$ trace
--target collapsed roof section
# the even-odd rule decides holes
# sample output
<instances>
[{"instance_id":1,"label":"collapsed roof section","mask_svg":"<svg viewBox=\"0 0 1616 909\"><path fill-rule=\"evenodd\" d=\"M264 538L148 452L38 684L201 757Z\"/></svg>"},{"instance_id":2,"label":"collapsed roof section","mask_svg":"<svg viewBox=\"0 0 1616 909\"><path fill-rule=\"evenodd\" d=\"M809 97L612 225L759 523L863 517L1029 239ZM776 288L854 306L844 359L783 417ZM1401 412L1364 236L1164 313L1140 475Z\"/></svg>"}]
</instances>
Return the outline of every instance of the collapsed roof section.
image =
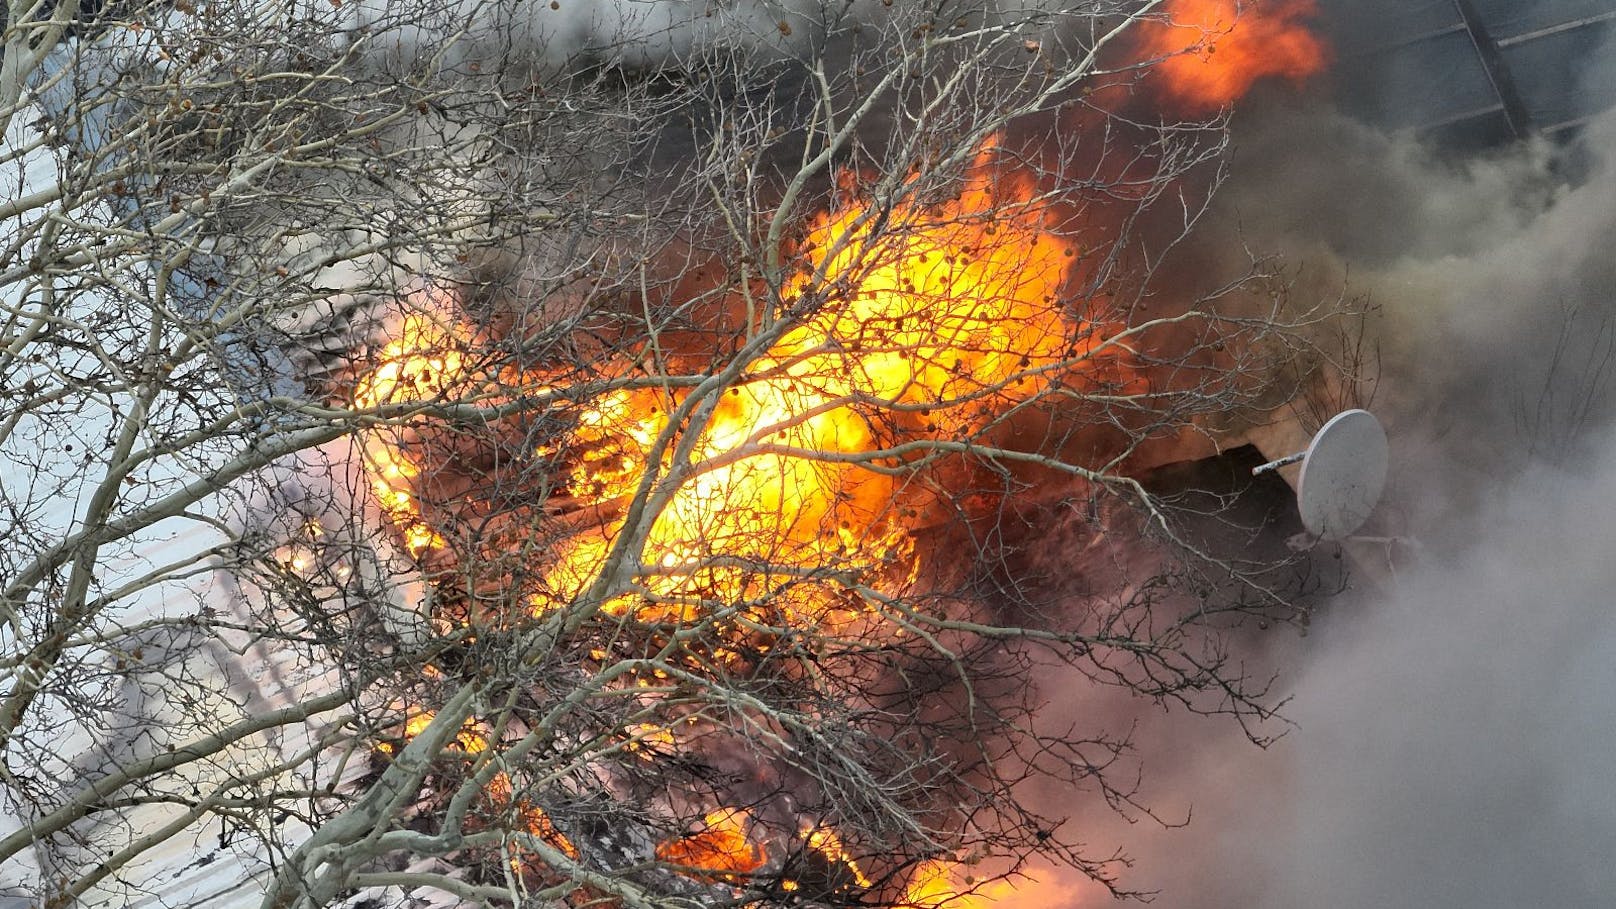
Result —
<instances>
[{"instance_id":1,"label":"collapsed roof section","mask_svg":"<svg viewBox=\"0 0 1616 909\"><path fill-rule=\"evenodd\" d=\"M1534 135L1555 136L1572 132L1597 114L1616 105L1616 0L1327 0L1321 11L1338 49L1337 89L1350 111L1378 125L1426 134L1440 142L1467 146L1486 145Z\"/></svg>"}]
</instances>

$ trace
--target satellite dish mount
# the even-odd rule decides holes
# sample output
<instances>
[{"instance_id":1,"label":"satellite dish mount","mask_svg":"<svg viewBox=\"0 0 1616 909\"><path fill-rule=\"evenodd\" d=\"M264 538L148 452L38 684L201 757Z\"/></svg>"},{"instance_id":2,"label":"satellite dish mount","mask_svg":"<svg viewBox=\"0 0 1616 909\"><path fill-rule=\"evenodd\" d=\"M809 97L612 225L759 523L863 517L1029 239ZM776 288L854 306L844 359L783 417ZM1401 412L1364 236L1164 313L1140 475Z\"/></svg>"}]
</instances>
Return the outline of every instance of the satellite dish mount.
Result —
<instances>
[{"instance_id":1,"label":"satellite dish mount","mask_svg":"<svg viewBox=\"0 0 1616 909\"><path fill-rule=\"evenodd\" d=\"M1258 476L1298 462L1303 464L1297 484L1297 502L1302 521L1307 530L1319 539L1340 540L1349 536L1367 520L1383 492L1389 461L1389 448L1383 428L1373 415L1363 409L1351 409L1338 414L1325 423L1314 437L1306 450L1253 468L1252 475Z\"/></svg>"}]
</instances>

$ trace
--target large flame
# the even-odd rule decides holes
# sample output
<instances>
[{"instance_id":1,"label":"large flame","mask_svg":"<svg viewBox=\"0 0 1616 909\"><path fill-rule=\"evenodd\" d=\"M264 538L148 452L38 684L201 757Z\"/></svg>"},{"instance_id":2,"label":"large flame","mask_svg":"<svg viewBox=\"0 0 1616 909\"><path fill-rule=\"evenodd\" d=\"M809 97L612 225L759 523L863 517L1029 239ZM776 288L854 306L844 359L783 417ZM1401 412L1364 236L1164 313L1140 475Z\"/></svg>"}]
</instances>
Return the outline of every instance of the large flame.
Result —
<instances>
[{"instance_id":1,"label":"large flame","mask_svg":"<svg viewBox=\"0 0 1616 909\"><path fill-rule=\"evenodd\" d=\"M907 558L908 541L895 507L901 479L855 462L870 451L919 440L964 438L1048 379L1050 368L1073 355L1074 326L1063 320L1061 295L1076 251L1051 231L1031 181L1002 173L990 147L979 157L963 192L938 206L900 205L877 231L875 213L858 203L817 218L803 244L803 274L792 288L795 303L823 300L816 311L778 339L723 396L695 447L696 473L677 491L650 531L646 562L664 573L646 586L673 601L712 597L732 601L761 593L757 565L782 573L890 570ZM577 467L573 483L604 499L627 498L646 473L648 453L678 399L655 391L621 392L582 414L573 443L585 443L598 454ZM564 602L596 575L605 546L581 539L552 579L551 597ZM785 620L799 623L824 617L807 588L807 601L775 598L775 604L790 603ZM874 465L890 469L901 456L889 455Z\"/></svg>"},{"instance_id":2,"label":"large flame","mask_svg":"<svg viewBox=\"0 0 1616 909\"><path fill-rule=\"evenodd\" d=\"M1052 216L1034 181L1004 167L992 144L977 156L958 195L878 212L854 194L812 222L796 250L799 268L786 303L809 309L728 387L691 447L695 472L678 487L650 528L642 565L641 594L606 606L648 621L692 621L712 603L749 600L755 622L803 625L833 621L846 602L802 579L823 571L906 584L915 568L901 502L904 465L931 443L970 440L1000 415L1055 381L1099 340L1099 326L1072 318L1064 298L1079 251L1052 228ZM570 466L561 479L570 498L598 505L599 523L574 534L523 594L534 611L572 602L594 580L622 527L619 504L635 494L684 391L636 388L614 391L571 409L568 434L540 453ZM357 381L352 398L362 408L441 401L476 393L483 403L513 399L520 388L553 388L554 375L478 376L468 354L471 335L442 299L428 294L398 327L371 372ZM433 501L419 442L405 429L383 424L363 435L363 460L375 498L413 555L448 552L455 504ZM657 857L703 880L733 882L764 867L766 852L749 837L749 816L742 809L720 808L707 815L701 829L659 845ZM873 886L834 830L823 825L802 831L802 844L859 889ZM515 806L529 830L571 855L576 853L540 810L513 800L503 773L489 792L494 804ZM487 745L470 725L459 742L471 754ZM417 710L406 724L405 739L417 733L431 713ZM861 461L882 448L889 451L876 462ZM891 448L920 442L914 454Z\"/></svg>"},{"instance_id":3,"label":"large flame","mask_svg":"<svg viewBox=\"0 0 1616 909\"><path fill-rule=\"evenodd\" d=\"M768 598L771 622L823 622L833 611L812 586L787 582L810 574L893 578L913 569L898 503L903 458L891 446L966 439L1045 383L1095 339L1094 329L1065 318L1062 295L1078 251L1050 228L1051 217L1032 180L1006 171L991 145L975 159L962 192L938 203L900 205L882 217L856 199L814 220L800 248L800 272L787 303L816 307L752 362L722 397L692 446L693 471L670 497L649 531L641 583L652 599L637 596L606 608L656 621L689 621L712 602ZM572 464L566 480L571 497L608 506L633 497L683 391L639 388L610 392L573 410L571 434L542 453ZM477 386L465 373L465 335L444 312L406 318L373 371L357 384L353 399L364 407L428 400ZM394 432L369 433L364 454L376 497L412 552L443 548L448 528L421 507L420 463ZM572 601L595 579L621 526L616 510L600 506L601 524L567 542L528 598L538 612ZM524 384L549 387L552 376L531 375Z\"/></svg>"},{"instance_id":4,"label":"large flame","mask_svg":"<svg viewBox=\"0 0 1616 909\"><path fill-rule=\"evenodd\" d=\"M1067 299L1081 252L1053 226L1057 218L1035 180L1007 166L991 143L975 159L958 194L879 209L853 193L811 222L792 252L799 266L784 302L797 322L748 362L701 426L686 428L693 471L673 491L650 527L633 594L605 605L609 613L657 622L694 622L716 603L744 603L753 628L835 622L848 603L814 578L854 576L872 586L909 584L914 578L905 471L931 447L976 439L1002 415L1073 375L1112 326L1079 318ZM573 603L596 579L623 528L622 503L634 497L647 474L666 476L678 466L653 454L689 389L645 387L643 382L562 407L567 429L537 453L557 465L556 494L589 506L568 539L548 550L513 595L526 611L543 612ZM1150 26L1160 53L1201 48L1163 65L1183 99L1218 106L1265 74L1299 77L1316 69L1323 50L1295 21L1311 9L1310 0L1285 0L1273 20L1235 15L1235 0L1176 0L1174 25ZM558 372L486 375L471 355L473 337L444 295L425 294L353 390L354 404L370 409L437 401L508 402L527 392L565 387ZM412 555L453 559L456 502L435 500L422 447L404 429L384 423L363 435L364 466L375 498ZM655 857L707 883L737 885L773 866L757 825L745 809L715 807L693 831L658 844ZM901 899L910 906L980 909L1010 896L1008 887L975 881L966 865L938 858L915 869ZM850 891L878 887L832 827L802 829L795 844L832 868ZM578 852L542 811L518 797L503 772L489 785L489 803L568 856ZM665 728L631 728L624 751L652 761L657 746L677 746ZM470 722L455 739L467 756L489 747L481 726ZM628 357L602 366L604 380L641 378ZM415 711L402 737L413 736L431 715ZM751 320L751 337L770 326ZM808 885L785 879L787 891Z\"/></svg>"},{"instance_id":5,"label":"large flame","mask_svg":"<svg viewBox=\"0 0 1616 909\"><path fill-rule=\"evenodd\" d=\"M1322 71L1331 56L1325 43L1308 28L1307 21L1316 14L1315 0L1170 0L1164 5L1165 19L1141 22L1137 33L1142 59L1160 59L1151 74L1175 108L1189 115L1209 114L1241 98L1259 80L1276 77L1299 83Z\"/></svg>"}]
</instances>

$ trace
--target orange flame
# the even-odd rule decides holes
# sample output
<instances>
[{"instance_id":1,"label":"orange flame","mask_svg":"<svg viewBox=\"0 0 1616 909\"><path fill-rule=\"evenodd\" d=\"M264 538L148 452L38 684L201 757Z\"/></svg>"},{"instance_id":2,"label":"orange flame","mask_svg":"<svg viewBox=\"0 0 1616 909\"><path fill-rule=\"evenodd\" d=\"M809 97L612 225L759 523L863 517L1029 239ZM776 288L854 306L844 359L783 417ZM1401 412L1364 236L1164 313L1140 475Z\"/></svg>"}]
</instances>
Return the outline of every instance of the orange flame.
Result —
<instances>
[{"instance_id":1,"label":"orange flame","mask_svg":"<svg viewBox=\"0 0 1616 909\"><path fill-rule=\"evenodd\" d=\"M524 799L514 799L514 807L519 817L521 826L529 833L569 858L576 860L580 854L576 847L555 825L547 813ZM504 772L499 772L490 780L486 792L493 806L502 810L513 806L514 789L510 776ZM518 845L513 848L519 859L526 859L526 851Z\"/></svg>"},{"instance_id":2,"label":"orange flame","mask_svg":"<svg viewBox=\"0 0 1616 909\"><path fill-rule=\"evenodd\" d=\"M896 505L903 481L891 471L868 471L853 460L903 443L968 440L1016 402L1030 397L1100 341L1100 327L1073 323L1063 301L1079 251L1052 228L1049 208L1032 180L1002 168L992 143L978 155L958 196L929 204L901 203L881 216L857 199L815 219L801 244L802 269L787 304L820 298L818 308L771 346L723 396L691 449L696 471L672 495L651 527L645 551L641 595L608 605L608 611L654 621L691 621L716 598L733 601L768 592L742 563L770 566L776 580L795 571L913 572L909 537ZM1169 23L1142 22L1139 39L1172 97L1193 113L1217 110L1269 75L1299 81L1321 70L1329 52L1301 22L1314 13L1314 0L1269 0L1261 17L1250 0L1168 0ZM546 454L572 454L567 493L602 505L630 497L653 466L651 452L680 402L678 391L618 390L574 410L571 435ZM446 312L410 314L352 393L360 409L454 398L476 386L465 354L468 335ZM363 436L364 467L379 506L414 555L449 545L442 521L454 509L422 509L421 465L396 433L374 429ZM701 880L734 882L768 863L745 809L723 808L706 814L700 829L656 845L655 857ZM599 525L567 542L526 599L538 612L576 599L596 578L622 522L606 509ZM1007 895L1006 888L978 886L954 863L937 859L914 870L903 899L912 906L981 909ZM514 796L508 775L493 778L488 795L497 806L515 806L527 831L575 859L579 853L543 811ZM801 831L807 847L865 890L874 885L833 830L819 826ZM809 624L827 619L828 604L805 585L767 600L791 622ZM634 728L625 749L648 758L650 746L672 742L666 729ZM468 755L488 748L479 726L469 721L456 740ZM423 710L408 718L403 737L415 736L433 717ZM553 377L537 374L515 378L523 387L548 387ZM880 466L891 467L910 455L888 454Z\"/></svg>"},{"instance_id":3,"label":"orange flame","mask_svg":"<svg viewBox=\"0 0 1616 909\"><path fill-rule=\"evenodd\" d=\"M1004 173L992 144L981 152L960 195L935 205L897 205L877 231L869 208L853 203L815 221L804 242L803 274L790 290L798 298L823 296L819 310L781 337L723 397L696 443L692 461L699 466L670 499L649 531L644 586L665 603L608 604L610 612L633 610L643 619L685 621L715 597L731 601L760 593L758 574L735 566L767 564L784 576L804 571L879 572L908 564L909 541L894 512L899 479L852 463L866 453L904 441L966 439L996 414L1049 380L1052 367L1075 354L1074 328L1064 319L1061 296L1077 252L1048 227L1049 213L1030 179ZM567 450L580 453L568 479L573 496L604 503L623 500L635 492L678 397L654 390L617 390L578 410ZM374 370L357 384L353 401L362 407L429 401L474 387L462 349L466 340L443 314L414 314L405 319ZM374 430L365 436L365 464L377 499L414 554L445 547L445 535L420 508L419 466L394 433ZM594 579L619 528L608 518L594 533L575 538L531 598L536 611L573 600ZM777 597L775 619L809 622L828 618L823 603L789 603ZM545 376L530 376L523 383L544 386Z\"/></svg>"},{"instance_id":4,"label":"orange flame","mask_svg":"<svg viewBox=\"0 0 1616 909\"><path fill-rule=\"evenodd\" d=\"M522 828L570 858L577 859L580 854L572 842L556 827L546 812L523 799L515 798L513 783L508 773L501 771L490 779L484 793L494 808L501 810L514 807ZM490 744L485 725L474 718L468 718L456 733L455 744L468 755L478 755L486 751ZM398 736L405 744L423 733L436 717L435 711L424 709L410 710ZM398 749L393 742L381 741L374 746L383 755L392 755ZM513 847L520 858L525 852L519 845Z\"/></svg>"},{"instance_id":5,"label":"orange flame","mask_svg":"<svg viewBox=\"0 0 1616 909\"><path fill-rule=\"evenodd\" d=\"M1002 879L978 882L960 864L940 859L922 863L911 875L901 904L919 909L989 909L994 906L1066 904L1065 894L1057 894L1039 886L1036 881L1025 878L1019 886ZM1035 898L1031 891L1042 891L1036 894L1044 899Z\"/></svg>"},{"instance_id":6,"label":"orange flame","mask_svg":"<svg viewBox=\"0 0 1616 909\"><path fill-rule=\"evenodd\" d=\"M1170 0L1164 6L1167 19L1141 22L1137 34L1142 58L1160 60L1153 70L1164 94L1186 115L1210 114L1245 95L1256 81L1277 76L1298 84L1323 70L1331 56L1326 45L1305 23L1317 13L1315 0Z\"/></svg>"},{"instance_id":7,"label":"orange flame","mask_svg":"<svg viewBox=\"0 0 1616 909\"><path fill-rule=\"evenodd\" d=\"M673 497L650 531L646 562L654 573L645 586L672 601L755 596L758 572L735 569L736 560L772 566L783 575L808 571L866 574L906 564L910 542L894 511L900 478L853 463L866 453L904 442L965 439L1049 379L1055 365L1074 355L1074 327L1064 319L1061 299L1077 250L1049 229L1049 213L1031 180L1004 173L992 145L979 154L961 194L935 205L897 205L877 231L873 211L857 203L817 219L803 243L803 274L791 289L796 302L824 298L818 310L780 338L723 397L695 447L696 473ZM604 501L629 497L647 471L648 452L677 402L656 391L624 392L600 401L582 414L572 443L586 445L593 455L576 469L572 483ZM597 574L616 527L579 542L550 578L550 595L534 600L537 608L569 600ZM787 620L804 624L828 619L830 611L805 591L806 603L773 598ZM681 608L646 609L635 602L640 617L683 620L691 617ZM892 467L901 456L887 455L882 466Z\"/></svg>"},{"instance_id":8,"label":"orange flame","mask_svg":"<svg viewBox=\"0 0 1616 909\"><path fill-rule=\"evenodd\" d=\"M854 884L863 889L868 889L873 886L872 882L860 867L856 860L848 853L837 833L829 827L820 826L810 828L805 831L806 843L809 849L817 853L833 867L844 868L850 875Z\"/></svg>"},{"instance_id":9,"label":"orange flame","mask_svg":"<svg viewBox=\"0 0 1616 909\"><path fill-rule=\"evenodd\" d=\"M921 455L893 450L894 446L971 440L1001 415L1053 382L1099 341L1101 327L1071 319L1064 298L1080 251L1055 231L1049 206L1033 180L1003 167L992 143L973 162L962 190L954 198L902 203L883 213L852 199L809 224L787 303L816 307L752 362L697 432L690 458L696 469L673 493L649 530L638 595L606 607L650 621L691 621L714 601L756 600L759 620L807 625L839 620L843 602L810 584L781 585L782 579L829 572L904 584L916 571L899 503L903 462ZM682 393L637 389L612 392L573 411L571 433L550 452L573 466L562 480L573 498L607 505L630 497L651 468L652 451ZM479 377L465 355L469 335L445 311L406 317L372 372L357 383L352 400L365 409L446 399L487 387L551 387L551 375ZM420 460L397 432L377 429L364 435L364 466L380 506L415 555L446 548L454 504L431 501ZM702 879L732 882L765 866L767 856L749 834L750 815L727 807L707 814L701 830L659 844L655 856ZM526 596L537 612L575 599L597 576L623 519L602 507L600 523L571 538ZM805 846L866 890L873 884L833 831L821 827L802 831ZM528 830L570 855L576 852L539 810L522 806ZM629 751L664 741L655 730L633 729ZM510 804L510 781L501 777L491 786L494 801ZM884 450L876 471L858 462ZM466 752L482 751L486 741L462 741Z\"/></svg>"},{"instance_id":10,"label":"orange flame","mask_svg":"<svg viewBox=\"0 0 1616 909\"><path fill-rule=\"evenodd\" d=\"M960 889L955 880L955 869L950 862L935 860L921 864L913 873L905 892L903 903L921 907L960 906Z\"/></svg>"},{"instance_id":11,"label":"orange flame","mask_svg":"<svg viewBox=\"0 0 1616 909\"><path fill-rule=\"evenodd\" d=\"M701 830L659 844L654 851L658 860L695 872L697 877L731 880L759 869L767 861L763 848L750 840L747 828L751 815L743 809L723 808L705 815Z\"/></svg>"},{"instance_id":12,"label":"orange flame","mask_svg":"<svg viewBox=\"0 0 1616 909\"><path fill-rule=\"evenodd\" d=\"M455 744L467 754L478 754L486 750L489 743L483 725L475 719L467 719L460 730L456 732ZM398 736L405 744L422 734L433 721L436 715L434 710L418 709L409 712ZM396 749L392 743L384 741L376 744L376 749L384 754L392 754Z\"/></svg>"}]
</instances>

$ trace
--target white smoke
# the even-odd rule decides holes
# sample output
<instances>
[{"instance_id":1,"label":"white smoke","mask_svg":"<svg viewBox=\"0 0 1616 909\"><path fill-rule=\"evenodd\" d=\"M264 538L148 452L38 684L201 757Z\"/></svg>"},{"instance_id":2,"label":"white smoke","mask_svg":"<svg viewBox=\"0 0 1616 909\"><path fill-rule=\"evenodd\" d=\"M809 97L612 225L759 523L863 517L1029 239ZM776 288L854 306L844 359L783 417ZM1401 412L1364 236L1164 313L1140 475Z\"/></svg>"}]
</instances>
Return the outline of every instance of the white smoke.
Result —
<instances>
[{"instance_id":1,"label":"white smoke","mask_svg":"<svg viewBox=\"0 0 1616 909\"><path fill-rule=\"evenodd\" d=\"M1616 837L1616 725L1609 720L1616 693L1616 566L1609 504L1616 495L1616 255L1616 114L1603 115L1569 146L1530 143L1471 158L1437 157L1408 138L1391 138L1328 113L1268 112L1244 134L1222 211L1224 236L1240 236L1257 248L1284 250L1300 273L1297 293L1363 293L1378 311L1369 328L1380 375L1372 407L1387 421L1394 445L1394 482L1378 516L1380 530L1414 537L1421 548L1328 605L1285 656L1290 734L1264 753L1226 732L1171 719L1141 734L1147 777L1163 815L1192 823L1179 830L1142 823L1115 833L1140 859L1129 879L1160 891L1156 906L1351 909L1370 906L1606 906L1616 889L1616 869L1605 854ZM1081 887L1068 892L1068 905L1096 905L1094 895Z\"/></svg>"}]
</instances>

